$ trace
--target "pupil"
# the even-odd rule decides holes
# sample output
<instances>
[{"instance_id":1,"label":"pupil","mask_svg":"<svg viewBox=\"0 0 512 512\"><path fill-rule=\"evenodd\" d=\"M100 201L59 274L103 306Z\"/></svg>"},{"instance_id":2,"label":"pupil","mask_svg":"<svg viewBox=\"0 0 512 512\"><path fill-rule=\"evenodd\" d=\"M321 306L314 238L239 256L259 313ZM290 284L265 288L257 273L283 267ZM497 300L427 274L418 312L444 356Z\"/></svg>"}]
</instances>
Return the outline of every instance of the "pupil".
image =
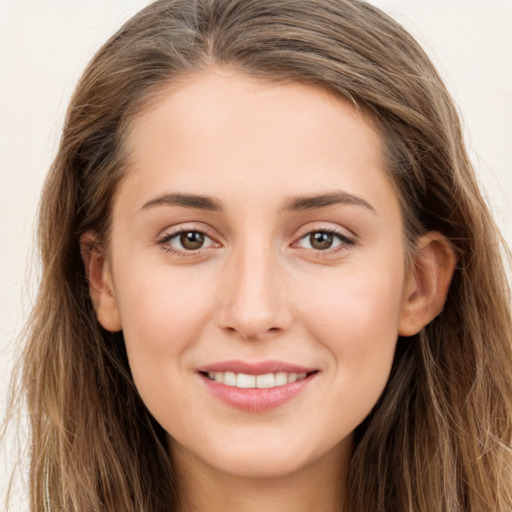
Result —
<instances>
[{"instance_id":1,"label":"pupil","mask_svg":"<svg viewBox=\"0 0 512 512\"><path fill-rule=\"evenodd\" d=\"M310 234L310 243L312 247L318 250L325 250L330 248L333 242L333 236L331 233L323 232L318 232Z\"/></svg>"},{"instance_id":2,"label":"pupil","mask_svg":"<svg viewBox=\"0 0 512 512\"><path fill-rule=\"evenodd\" d=\"M201 232L191 231L189 232L185 232L180 235L180 243L185 249L192 250L200 249L204 242L204 236Z\"/></svg>"}]
</instances>

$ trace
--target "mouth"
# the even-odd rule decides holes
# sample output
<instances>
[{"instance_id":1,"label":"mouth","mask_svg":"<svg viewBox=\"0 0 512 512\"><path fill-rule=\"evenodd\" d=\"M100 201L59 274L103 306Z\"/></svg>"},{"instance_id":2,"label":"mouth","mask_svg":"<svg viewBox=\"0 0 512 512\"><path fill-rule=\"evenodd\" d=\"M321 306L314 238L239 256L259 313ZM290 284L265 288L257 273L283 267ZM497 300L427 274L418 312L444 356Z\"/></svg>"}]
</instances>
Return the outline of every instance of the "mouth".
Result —
<instances>
[{"instance_id":1,"label":"mouth","mask_svg":"<svg viewBox=\"0 0 512 512\"><path fill-rule=\"evenodd\" d=\"M281 372L260 374L256 375L252 374L231 372L232 371L218 372L199 372L210 380L230 387L235 387L239 389L266 389L278 387L306 379L310 375L317 373L317 371L299 373L291 372L293 373Z\"/></svg>"},{"instance_id":2,"label":"mouth","mask_svg":"<svg viewBox=\"0 0 512 512\"><path fill-rule=\"evenodd\" d=\"M248 412L263 412L277 407L291 400L306 390L311 382L320 373L318 369L309 368L278 362L266 362L255 364L250 364L238 361L227 361L202 367L198 372L201 378L212 395L231 407Z\"/></svg>"}]
</instances>

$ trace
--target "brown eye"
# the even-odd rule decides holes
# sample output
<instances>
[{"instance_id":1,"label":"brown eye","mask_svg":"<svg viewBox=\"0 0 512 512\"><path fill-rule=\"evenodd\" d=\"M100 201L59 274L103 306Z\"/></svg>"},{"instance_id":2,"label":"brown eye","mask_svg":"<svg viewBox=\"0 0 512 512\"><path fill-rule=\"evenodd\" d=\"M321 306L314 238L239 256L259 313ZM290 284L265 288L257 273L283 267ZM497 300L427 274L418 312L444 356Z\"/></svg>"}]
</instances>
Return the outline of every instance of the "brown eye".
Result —
<instances>
[{"instance_id":1,"label":"brown eye","mask_svg":"<svg viewBox=\"0 0 512 512\"><path fill-rule=\"evenodd\" d=\"M314 232L309 235L309 241L310 245L313 249L320 250L326 250L332 247L334 238L333 234L328 232Z\"/></svg>"},{"instance_id":2,"label":"brown eye","mask_svg":"<svg viewBox=\"0 0 512 512\"><path fill-rule=\"evenodd\" d=\"M308 233L299 240L297 245L305 249L308 249L316 251L325 251L338 248L347 248L355 244L354 240L348 237L343 234L328 230L323 231L313 231Z\"/></svg>"},{"instance_id":3,"label":"brown eye","mask_svg":"<svg viewBox=\"0 0 512 512\"><path fill-rule=\"evenodd\" d=\"M221 247L212 238L202 231L192 229L188 230L184 229L184 230L174 232L173 234L164 235L158 242L161 247L167 252L178 255L185 256L196 256L203 253L203 250L215 247ZM198 251L196 255L195 251Z\"/></svg>"},{"instance_id":4,"label":"brown eye","mask_svg":"<svg viewBox=\"0 0 512 512\"><path fill-rule=\"evenodd\" d=\"M183 248L187 250L195 250L200 249L203 245L205 241L205 236L203 233L196 231L187 231L181 233L179 237L180 243Z\"/></svg>"}]
</instances>

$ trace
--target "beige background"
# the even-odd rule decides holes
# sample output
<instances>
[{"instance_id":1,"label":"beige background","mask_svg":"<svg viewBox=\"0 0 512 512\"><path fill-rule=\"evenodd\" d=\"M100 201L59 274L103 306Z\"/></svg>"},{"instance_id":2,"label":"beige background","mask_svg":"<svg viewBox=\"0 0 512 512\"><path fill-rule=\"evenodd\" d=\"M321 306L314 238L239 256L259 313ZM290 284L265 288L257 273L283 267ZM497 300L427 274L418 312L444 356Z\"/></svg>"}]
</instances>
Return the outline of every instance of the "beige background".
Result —
<instances>
[{"instance_id":1,"label":"beige background","mask_svg":"<svg viewBox=\"0 0 512 512\"><path fill-rule=\"evenodd\" d=\"M129 17L149 2L141 0L0 0L0 417L4 414L8 377L17 344L16 338L30 309L37 284L37 261L33 253L34 221L43 178L56 150L64 112L75 83L93 52ZM512 173L510 169L512 153L512 0L375 0L370 2L384 9L412 31L437 63L460 108L466 128L467 139L478 174L487 191L489 199L508 240L512 243L512 226L508 219L512 216ZM4 463L0 457L0 500L6 485Z\"/></svg>"}]
</instances>

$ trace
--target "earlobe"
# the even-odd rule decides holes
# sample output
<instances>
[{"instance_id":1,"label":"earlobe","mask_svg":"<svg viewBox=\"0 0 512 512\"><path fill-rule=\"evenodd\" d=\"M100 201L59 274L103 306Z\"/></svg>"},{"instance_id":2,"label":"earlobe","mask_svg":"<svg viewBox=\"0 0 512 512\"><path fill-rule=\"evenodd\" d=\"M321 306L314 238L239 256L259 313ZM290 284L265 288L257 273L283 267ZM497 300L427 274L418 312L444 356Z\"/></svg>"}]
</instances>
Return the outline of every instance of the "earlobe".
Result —
<instances>
[{"instance_id":1,"label":"earlobe","mask_svg":"<svg viewBox=\"0 0 512 512\"><path fill-rule=\"evenodd\" d=\"M433 231L419 238L416 245L416 250L413 264L406 279L402 308L398 328L398 334L402 336L411 336L417 333L431 321L442 312L456 264L456 256L449 242L441 233Z\"/></svg>"},{"instance_id":2,"label":"earlobe","mask_svg":"<svg viewBox=\"0 0 512 512\"><path fill-rule=\"evenodd\" d=\"M102 247L98 242L98 238L96 233L92 231L88 231L81 236L80 241L80 248L89 287L89 291L95 310L97 318L101 325L107 330L112 332L116 332L122 329L118 306L114 291L111 270Z\"/></svg>"}]
</instances>

